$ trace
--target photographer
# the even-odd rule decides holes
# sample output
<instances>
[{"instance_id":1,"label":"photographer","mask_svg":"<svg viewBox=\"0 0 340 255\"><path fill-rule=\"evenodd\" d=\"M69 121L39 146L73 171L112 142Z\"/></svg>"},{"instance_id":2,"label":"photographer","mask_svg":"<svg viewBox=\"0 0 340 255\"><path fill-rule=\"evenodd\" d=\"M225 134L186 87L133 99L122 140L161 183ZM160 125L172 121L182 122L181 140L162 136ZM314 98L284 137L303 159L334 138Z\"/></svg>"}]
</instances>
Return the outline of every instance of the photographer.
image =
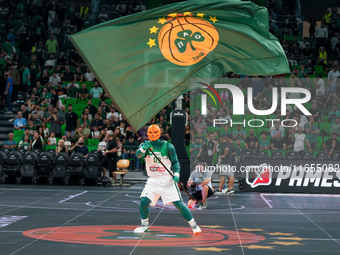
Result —
<instances>
[{"instance_id":1,"label":"photographer","mask_svg":"<svg viewBox=\"0 0 340 255\"><path fill-rule=\"evenodd\" d=\"M194 207L197 203L201 202L201 204L200 208L202 209L206 209L207 207L207 203L206 201L208 197L212 196L214 192L212 188L211 180L211 176L212 176L211 172L204 168L207 166L203 163L198 163L194 171L191 172L189 179L187 183L187 186L191 188L191 196L196 200L190 199L188 202L188 207L190 208Z\"/></svg>"}]
</instances>

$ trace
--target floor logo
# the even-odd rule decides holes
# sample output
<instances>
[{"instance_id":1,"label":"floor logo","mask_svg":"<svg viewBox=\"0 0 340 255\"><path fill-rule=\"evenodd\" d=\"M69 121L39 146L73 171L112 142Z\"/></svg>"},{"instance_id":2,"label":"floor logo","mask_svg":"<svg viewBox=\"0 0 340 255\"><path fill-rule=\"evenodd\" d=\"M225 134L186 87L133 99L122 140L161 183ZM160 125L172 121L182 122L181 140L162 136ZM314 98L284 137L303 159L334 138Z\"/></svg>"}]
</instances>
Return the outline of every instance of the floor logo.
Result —
<instances>
[{"instance_id":1,"label":"floor logo","mask_svg":"<svg viewBox=\"0 0 340 255\"><path fill-rule=\"evenodd\" d=\"M35 229L26 231L23 234L28 237L51 241L73 243L102 245L123 246L135 246L138 242L138 246L149 247L153 246L168 247L174 246L181 247L199 247L222 246L235 246L239 245L241 239L243 245L257 243L266 240L264 236L252 233L248 233L244 231L238 231L226 230L218 228L202 228L202 233L199 235L193 235L190 227L179 227L157 226L152 226L151 231L143 235L132 233L135 226L119 225L111 225L106 226L73 226Z\"/></svg>"}]
</instances>

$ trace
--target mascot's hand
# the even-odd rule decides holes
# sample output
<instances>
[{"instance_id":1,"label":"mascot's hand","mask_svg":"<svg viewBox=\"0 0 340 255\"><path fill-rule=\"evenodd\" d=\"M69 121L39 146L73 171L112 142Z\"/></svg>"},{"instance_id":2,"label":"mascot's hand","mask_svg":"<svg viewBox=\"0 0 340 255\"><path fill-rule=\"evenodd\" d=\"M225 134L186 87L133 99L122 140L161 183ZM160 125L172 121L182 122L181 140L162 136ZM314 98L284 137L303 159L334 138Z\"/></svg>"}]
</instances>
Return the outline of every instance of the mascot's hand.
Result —
<instances>
[{"instance_id":1,"label":"mascot's hand","mask_svg":"<svg viewBox=\"0 0 340 255\"><path fill-rule=\"evenodd\" d=\"M176 172L174 175L173 180L176 184L177 182L178 184L180 176L179 173Z\"/></svg>"},{"instance_id":2,"label":"mascot's hand","mask_svg":"<svg viewBox=\"0 0 340 255\"><path fill-rule=\"evenodd\" d=\"M146 143L145 141L141 147L141 150L144 154L150 147L150 146L149 142L146 141Z\"/></svg>"}]
</instances>

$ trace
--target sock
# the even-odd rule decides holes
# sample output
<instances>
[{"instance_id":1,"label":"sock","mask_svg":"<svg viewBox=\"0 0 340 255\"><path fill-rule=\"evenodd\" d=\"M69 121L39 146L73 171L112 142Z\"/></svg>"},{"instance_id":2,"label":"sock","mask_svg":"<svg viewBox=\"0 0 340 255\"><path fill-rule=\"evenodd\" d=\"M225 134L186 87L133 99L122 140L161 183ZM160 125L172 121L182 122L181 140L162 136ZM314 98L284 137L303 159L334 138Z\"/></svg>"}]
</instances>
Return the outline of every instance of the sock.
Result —
<instances>
[{"instance_id":1,"label":"sock","mask_svg":"<svg viewBox=\"0 0 340 255\"><path fill-rule=\"evenodd\" d=\"M144 225L149 225L149 219L148 218L146 219L141 219L141 224Z\"/></svg>"},{"instance_id":2,"label":"sock","mask_svg":"<svg viewBox=\"0 0 340 255\"><path fill-rule=\"evenodd\" d=\"M188 220L189 225L193 228L196 224L197 225L193 217L189 222Z\"/></svg>"},{"instance_id":3,"label":"sock","mask_svg":"<svg viewBox=\"0 0 340 255\"><path fill-rule=\"evenodd\" d=\"M187 220L188 221L192 220L193 218L193 217L190 210L188 208L183 202L184 201L176 201L172 203L175 205L175 206L180 212L183 218Z\"/></svg>"}]
</instances>

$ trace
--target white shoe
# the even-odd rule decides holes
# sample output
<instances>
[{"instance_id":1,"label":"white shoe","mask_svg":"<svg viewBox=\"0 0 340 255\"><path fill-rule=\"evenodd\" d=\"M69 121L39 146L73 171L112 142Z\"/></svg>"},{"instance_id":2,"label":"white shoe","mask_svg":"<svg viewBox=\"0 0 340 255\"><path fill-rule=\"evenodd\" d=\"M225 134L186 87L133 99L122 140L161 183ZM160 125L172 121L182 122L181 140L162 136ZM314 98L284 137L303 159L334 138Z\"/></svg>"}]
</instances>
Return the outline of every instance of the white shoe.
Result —
<instances>
[{"instance_id":1,"label":"white shoe","mask_svg":"<svg viewBox=\"0 0 340 255\"><path fill-rule=\"evenodd\" d=\"M229 191L228 189L226 193L229 194L233 194L234 193L234 189L230 189Z\"/></svg>"},{"instance_id":2,"label":"white shoe","mask_svg":"<svg viewBox=\"0 0 340 255\"><path fill-rule=\"evenodd\" d=\"M144 233L148 231L149 231L149 225L141 225L135 229L134 232L135 233Z\"/></svg>"},{"instance_id":3,"label":"white shoe","mask_svg":"<svg viewBox=\"0 0 340 255\"><path fill-rule=\"evenodd\" d=\"M201 231L201 230L199 226L195 223L195 224L192 228L194 235L196 235L202 232Z\"/></svg>"},{"instance_id":4,"label":"white shoe","mask_svg":"<svg viewBox=\"0 0 340 255\"><path fill-rule=\"evenodd\" d=\"M224 187L222 190L222 194L223 192L224 194L228 192L228 189Z\"/></svg>"}]
</instances>

